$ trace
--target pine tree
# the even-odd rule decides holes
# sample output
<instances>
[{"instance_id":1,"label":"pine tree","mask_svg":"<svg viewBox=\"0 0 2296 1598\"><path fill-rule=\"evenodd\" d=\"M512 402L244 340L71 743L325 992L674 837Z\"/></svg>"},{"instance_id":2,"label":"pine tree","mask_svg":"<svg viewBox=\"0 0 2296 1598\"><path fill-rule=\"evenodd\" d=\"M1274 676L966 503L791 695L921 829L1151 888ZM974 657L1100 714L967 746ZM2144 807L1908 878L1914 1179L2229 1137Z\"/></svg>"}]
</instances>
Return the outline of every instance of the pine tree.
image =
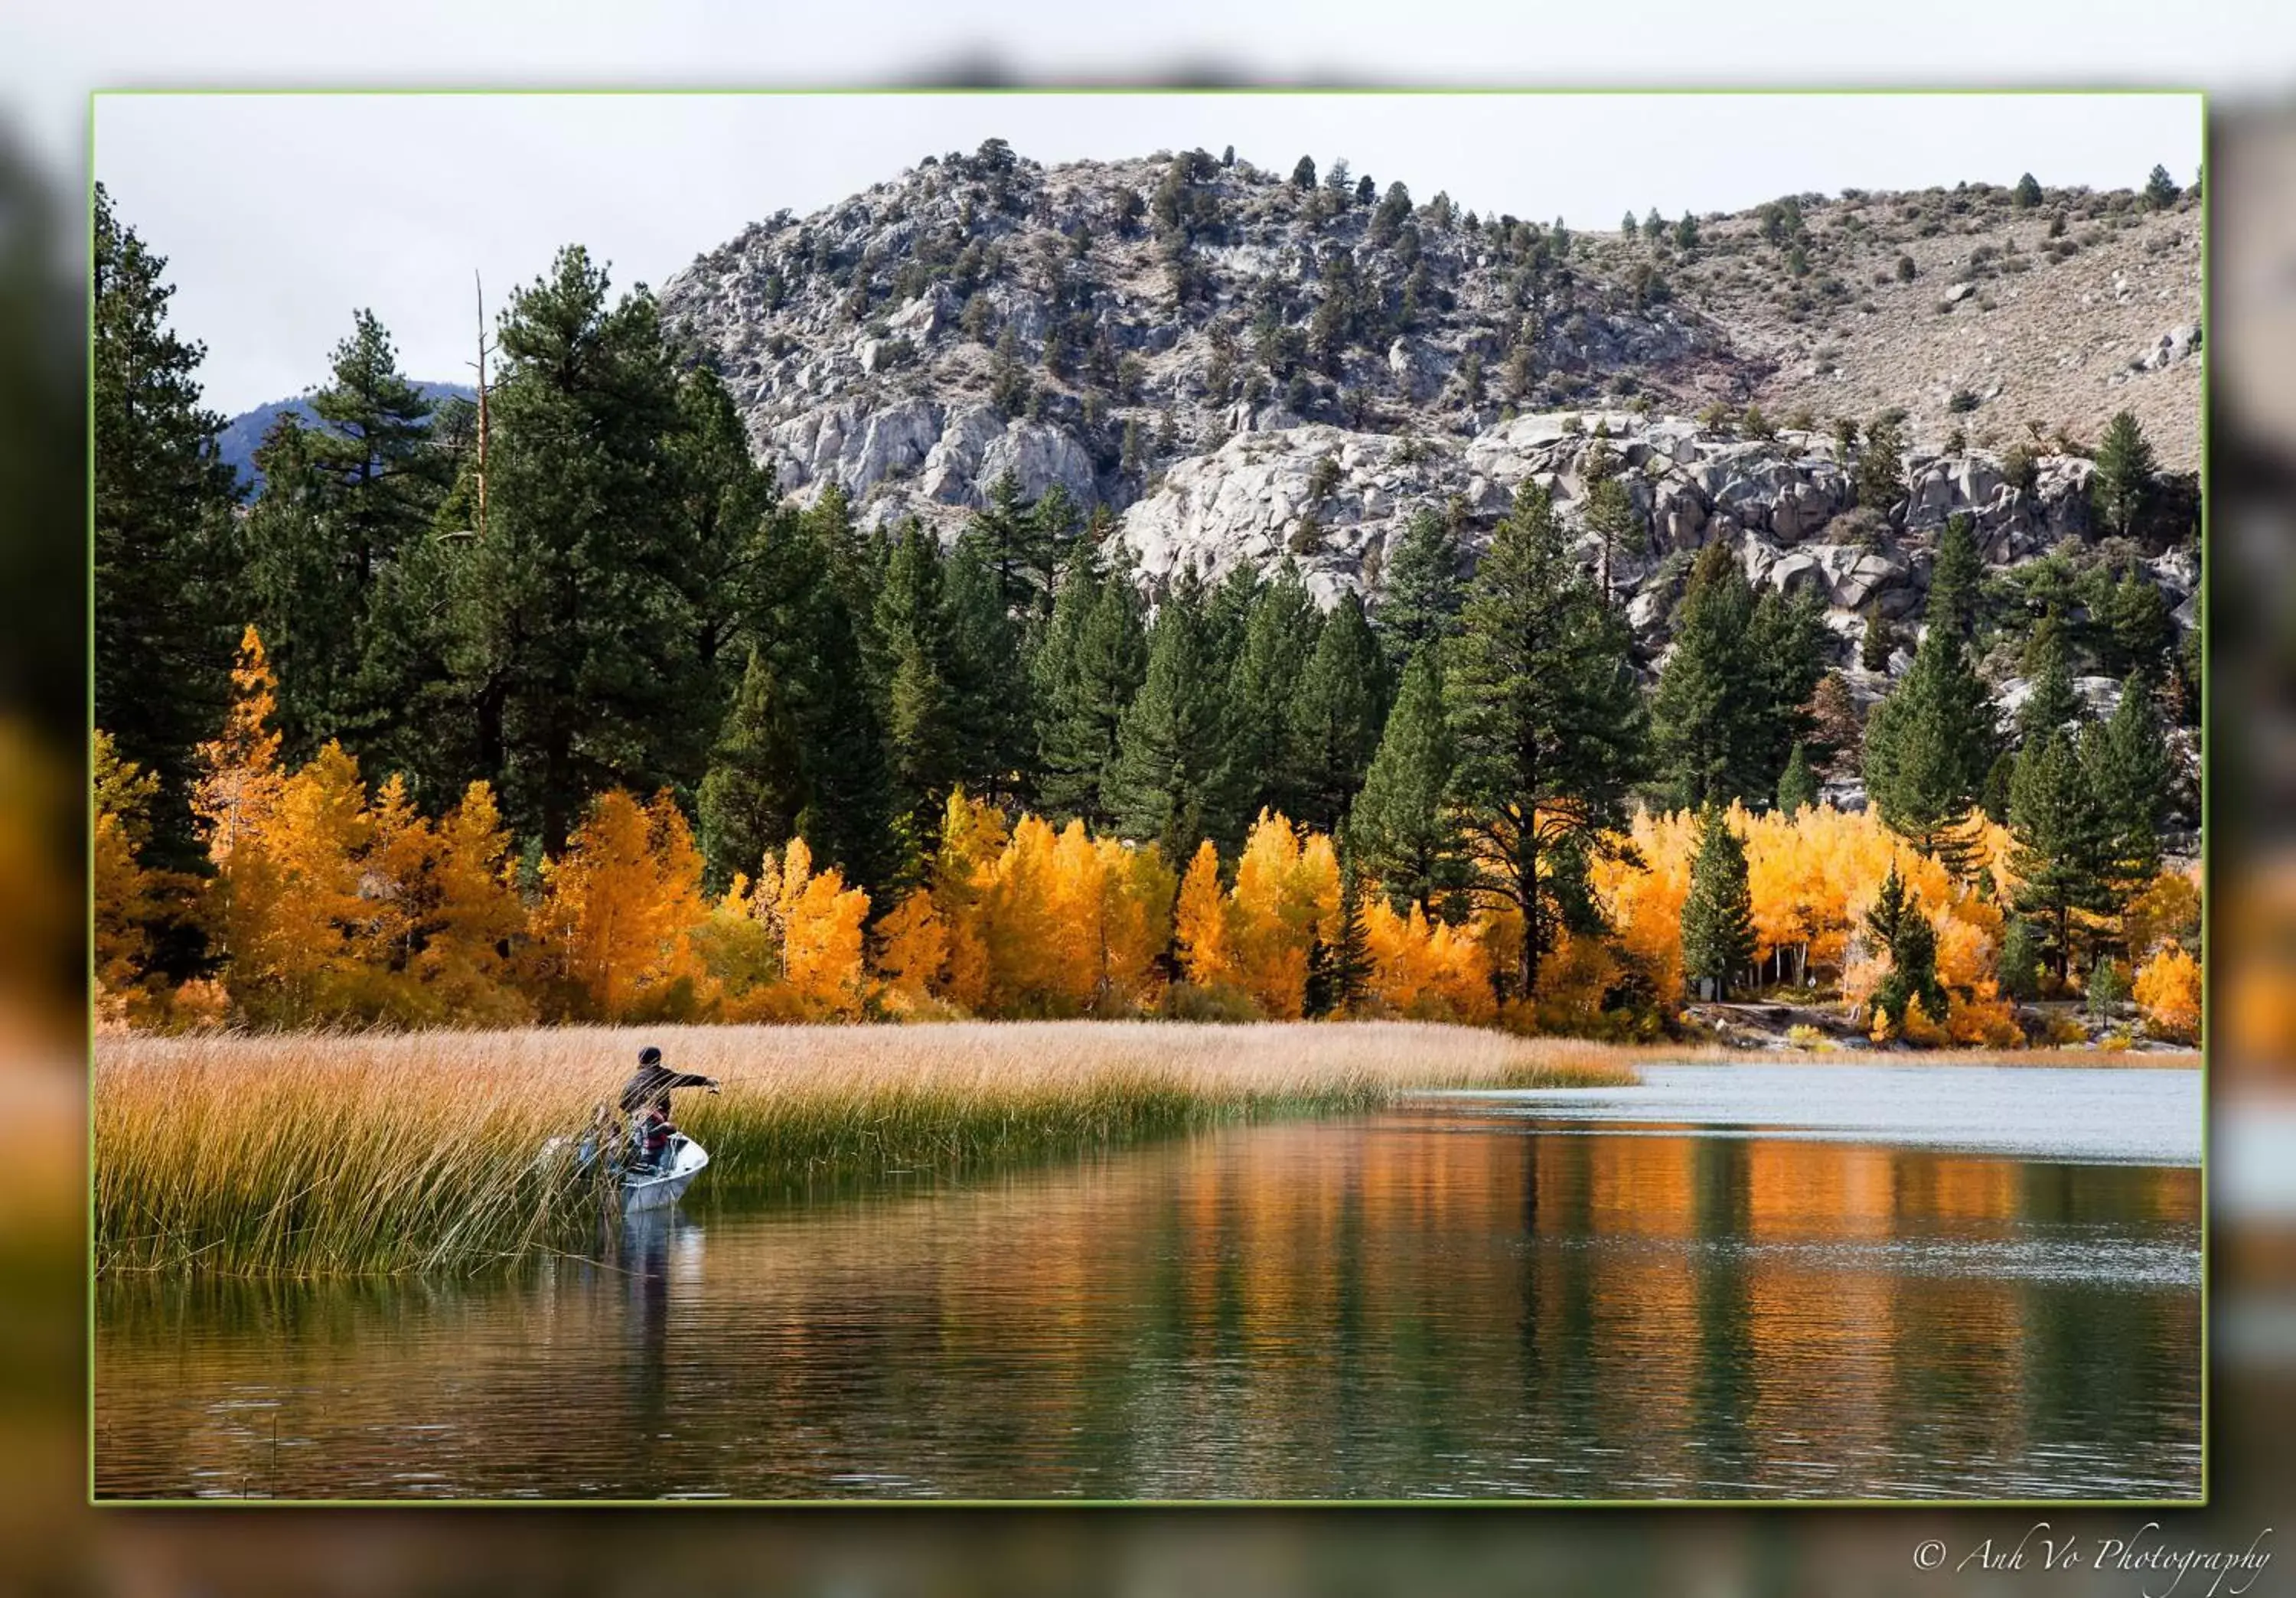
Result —
<instances>
[{"instance_id":1,"label":"pine tree","mask_svg":"<svg viewBox=\"0 0 2296 1598\"><path fill-rule=\"evenodd\" d=\"M799 781L785 795L799 806L792 829L807 841L814 856L841 870L847 880L875 892L891 881L898 862L891 840L895 813L881 710L882 689L862 641L874 631L848 599L858 552L849 549L841 496L827 492L801 515L782 514L769 545L774 553L765 601L753 621L753 643L768 656L801 752Z\"/></svg>"},{"instance_id":2,"label":"pine tree","mask_svg":"<svg viewBox=\"0 0 2296 1598\"><path fill-rule=\"evenodd\" d=\"M806 794L805 764L790 694L764 651L752 649L739 688L723 725L697 798L701 844L712 887L721 889L737 873L755 874L767 850L777 850L796 832Z\"/></svg>"},{"instance_id":3,"label":"pine tree","mask_svg":"<svg viewBox=\"0 0 2296 1598\"><path fill-rule=\"evenodd\" d=\"M2112 865L2110 824L2080 758L2074 739L2064 731L2051 731L2021 751L2012 783L2011 824L2013 843L2008 865L2019 882L2013 905L2020 914L2038 920L2061 985L2070 972L2078 914L2105 912L2112 903L2107 879Z\"/></svg>"},{"instance_id":4,"label":"pine tree","mask_svg":"<svg viewBox=\"0 0 2296 1598\"><path fill-rule=\"evenodd\" d=\"M1237 779L1241 814L1250 815L1266 807L1291 816L1299 814L1300 763L1295 753L1290 713L1307 660L1316 645L1323 623L1293 565L1287 561L1273 580L1261 586L1252 601L1225 689L1228 715L1228 767Z\"/></svg>"},{"instance_id":5,"label":"pine tree","mask_svg":"<svg viewBox=\"0 0 2296 1598\"><path fill-rule=\"evenodd\" d=\"M1967 829L1997 748L1992 704L1982 682L1970 666L1961 640L1949 630L1932 628L1924 636L1911 668L1889 698L1873 709L1864 734L1863 767L1868 791L1887 824L1957 873L1966 867Z\"/></svg>"},{"instance_id":6,"label":"pine tree","mask_svg":"<svg viewBox=\"0 0 2296 1598\"><path fill-rule=\"evenodd\" d=\"M2157 676L2177 637L2177 630L2161 590L2128 570L2109 586L2102 585L2090 602L2092 635L2096 644L2101 669L2109 674L2123 676L2135 670Z\"/></svg>"},{"instance_id":7,"label":"pine tree","mask_svg":"<svg viewBox=\"0 0 2296 1598\"><path fill-rule=\"evenodd\" d=\"M481 775L497 783L518 831L539 835L545 852L557 854L589 794L615 784L641 791L695 780L717 696L699 668L691 606L676 578L675 504L660 491L668 471L666 443L676 422L676 380L651 297L640 291L610 303L607 277L578 246L562 250L550 274L513 296L499 334L507 373L494 394L488 537L472 541L449 585L450 662L472 707Z\"/></svg>"},{"instance_id":8,"label":"pine tree","mask_svg":"<svg viewBox=\"0 0 2296 1598\"><path fill-rule=\"evenodd\" d=\"M119 757L158 778L151 853L153 865L185 868L198 855L187 821L194 746L225 718L239 621L235 578L239 559L231 511L240 496L231 468L216 451L221 418L201 407L197 373L205 348L180 338L167 326L166 262L117 217L101 184L94 195L90 419L94 464L94 718L114 740Z\"/></svg>"},{"instance_id":9,"label":"pine tree","mask_svg":"<svg viewBox=\"0 0 2296 1598\"><path fill-rule=\"evenodd\" d=\"M1082 818L1095 832L1106 830L1114 820L1104 794L1124 711L1138 691L1146 666L1146 638L1137 594L1125 572L1102 579L1087 559L1070 562L1035 665L1040 799L1053 816Z\"/></svg>"},{"instance_id":10,"label":"pine tree","mask_svg":"<svg viewBox=\"0 0 2296 1598\"><path fill-rule=\"evenodd\" d=\"M1973 520L1966 513L1951 514L1939 539L1932 568L1927 603L1927 623L1932 627L1948 627L1966 640L1972 635L1983 567L1976 546Z\"/></svg>"},{"instance_id":11,"label":"pine tree","mask_svg":"<svg viewBox=\"0 0 2296 1598\"><path fill-rule=\"evenodd\" d=\"M2153 453L2132 412L2125 410L2116 414L2108 424L2096 449L2091 488L2093 506L2107 531L2124 537L2130 535L2152 496L2156 463Z\"/></svg>"},{"instance_id":12,"label":"pine tree","mask_svg":"<svg viewBox=\"0 0 2296 1598\"><path fill-rule=\"evenodd\" d=\"M1786 767L1780 776L1776 791L1776 808L1782 815L1792 815L1803 809L1814 807L1817 799L1816 782L1806 758L1805 746L1798 742L1793 745Z\"/></svg>"},{"instance_id":13,"label":"pine tree","mask_svg":"<svg viewBox=\"0 0 2296 1598\"><path fill-rule=\"evenodd\" d=\"M989 485L987 504L972 517L961 538L996 575L1001 602L1007 612L1021 613L1033 609L1037 596L1029 575L1043 566L1037 548L1040 528L1028 503L1024 501L1018 476L1008 469Z\"/></svg>"},{"instance_id":14,"label":"pine tree","mask_svg":"<svg viewBox=\"0 0 2296 1598\"><path fill-rule=\"evenodd\" d=\"M1693 984L1711 983L1714 999L1726 1000L1733 978L1751 965L1757 947L1747 858L1743 843L1731 828L1726 813L1710 803L1699 815L1699 841L1681 917L1684 974Z\"/></svg>"},{"instance_id":15,"label":"pine tree","mask_svg":"<svg viewBox=\"0 0 2296 1598\"><path fill-rule=\"evenodd\" d=\"M2013 192L2013 202L2019 209L2028 209L2039 204L2043 198L2041 187L2032 174L2028 171L2020 177Z\"/></svg>"},{"instance_id":16,"label":"pine tree","mask_svg":"<svg viewBox=\"0 0 2296 1598\"><path fill-rule=\"evenodd\" d=\"M1347 593L1323 624L1294 690L1284 705L1295 820L1326 834L1336 832L1346 816L1380 742L1385 695L1382 659L1358 597Z\"/></svg>"},{"instance_id":17,"label":"pine tree","mask_svg":"<svg viewBox=\"0 0 2296 1598\"><path fill-rule=\"evenodd\" d=\"M1241 842L1241 820L1231 803L1224 679L1216 670L1216 627L1198 590L1185 586L1162 603L1149 635L1147 663L1141 689L1119 723L1117 754L1104 788L1105 800L1123 836L1158 844L1168 864L1187 859L1196 841L1209 839L1232 848Z\"/></svg>"},{"instance_id":18,"label":"pine tree","mask_svg":"<svg viewBox=\"0 0 2296 1598\"><path fill-rule=\"evenodd\" d=\"M980 547L961 542L945 567L944 602L951 651L949 680L954 701L957 772L967 791L1003 806L1016 807L1033 799L1038 777L1035 699L1029 660L1030 624L1004 609L997 575L983 561Z\"/></svg>"},{"instance_id":19,"label":"pine tree","mask_svg":"<svg viewBox=\"0 0 2296 1598\"><path fill-rule=\"evenodd\" d=\"M2157 164L2150 172L2144 192L2145 199L2156 209L2165 209L2175 204L2182 192L2164 166Z\"/></svg>"},{"instance_id":20,"label":"pine tree","mask_svg":"<svg viewBox=\"0 0 2296 1598\"><path fill-rule=\"evenodd\" d=\"M672 480L678 490L675 535L684 592L691 611L696 662L712 684L718 704L728 703L746 665L745 629L768 598L775 557L770 539L776 529L777 490L773 469L754 460L740 413L723 381L706 365L684 373L677 396L677 423L668 442Z\"/></svg>"},{"instance_id":21,"label":"pine tree","mask_svg":"<svg viewBox=\"0 0 2296 1598\"><path fill-rule=\"evenodd\" d=\"M1442 901L1465 886L1461 838L1447 808L1447 795L1456 759L1435 655L1425 651L1411 660L1351 814L1348 830L1354 857L1377 880L1398 914L1414 902L1439 911Z\"/></svg>"},{"instance_id":22,"label":"pine tree","mask_svg":"<svg viewBox=\"0 0 2296 1598\"><path fill-rule=\"evenodd\" d=\"M1856 503L1885 516L1906 493L1903 455L1906 448L1902 429L1897 421L1886 415L1875 418L1866 425L1864 444L1857 459L1855 474Z\"/></svg>"},{"instance_id":23,"label":"pine tree","mask_svg":"<svg viewBox=\"0 0 2296 1598\"><path fill-rule=\"evenodd\" d=\"M1432 511L1421 511L1411 519L1384 569L1382 589L1373 619L1398 670L1429 644L1456 634L1464 594L1456 529L1448 518Z\"/></svg>"},{"instance_id":24,"label":"pine tree","mask_svg":"<svg viewBox=\"0 0 2296 1598\"><path fill-rule=\"evenodd\" d=\"M955 648L949 632L938 541L914 518L904 528L874 609L873 626L888 668L884 725L890 762L890 774L902 849L913 873L938 847L936 830L949 793L958 783L960 770L958 692L950 677Z\"/></svg>"},{"instance_id":25,"label":"pine tree","mask_svg":"<svg viewBox=\"0 0 2296 1598\"><path fill-rule=\"evenodd\" d=\"M370 312L362 310L332 356L331 381L311 397L317 425L306 426L284 413L257 454L266 488L249 514L247 586L252 617L271 643L281 682L281 724L290 759L302 760L337 735L365 741L405 723L420 684L369 672L366 661L377 620L377 585L429 528L447 489L451 460L432 439L432 406L399 372L390 336Z\"/></svg>"},{"instance_id":26,"label":"pine tree","mask_svg":"<svg viewBox=\"0 0 2296 1598\"><path fill-rule=\"evenodd\" d=\"M2013 999L2029 1002L2038 997L2043 947L2030 923L2021 916L2011 916L2005 926L1997 962L2000 992Z\"/></svg>"},{"instance_id":27,"label":"pine tree","mask_svg":"<svg viewBox=\"0 0 2296 1598\"><path fill-rule=\"evenodd\" d=\"M1870 1002L1873 1012L1902 1032L1913 1003L1918 1001L1924 1015L1933 1021L1942 1021L1948 1010L1948 998L1936 971L1937 941L1935 930L1915 897L1907 896L1892 919L1892 933L1886 943L1891 968L1874 990Z\"/></svg>"},{"instance_id":28,"label":"pine tree","mask_svg":"<svg viewBox=\"0 0 2296 1598\"><path fill-rule=\"evenodd\" d=\"M1676 806L1768 800L1792 750L1811 730L1808 702L1822 675L1826 634L1822 611L1812 596L1790 602L1773 593L1756 600L1739 561L1718 543L1702 550L1675 619L1675 643L1652 699L1654 750L1665 793Z\"/></svg>"},{"instance_id":29,"label":"pine tree","mask_svg":"<svg viewBox=\"0 0 2296 1598\"><path fill-rule=\"evenodd\" d=\"M1029 613L1040 617L1050 611L1060 572L1069 564L1083 518L1076 502L1062 485L1054 481L1028 510L1027 543L1031 560L1035 591L1029 597Z\"/></svg>"},{"instance_id":30,"label":"pine tree","mask_svg":"<svg viewBox=\"0 0 2296 1598\"><path fill-rule=\"evenodd\" d=\"M2020 745L2034 742L2049 732L2078 725L2087 715L2087 705L2072 686L2062 629L2053 616L2042 619L2028 644L2025 663L2030 676L2030 692L2017 712L2016 733Z\"/></svg>"},{"instance_id":31,"label":"pine tree","mask_svg":"<svg viewBox=\"0 0 2296 1598\"><path fill-rule=\"evenodd\" d=\"M1306 988L1306 1013L1311 1017L1330 1014L1348 1016L1357 1013L1366 997L1374 968L1365 911L1364 886L1359 866L1342 838L1337 907L1328 927L1319 924L1311 954Z\"/></svg>"},{"instance_id":32,"label":"pine tree","mask_svg":"<svg viewBox=\"0 0 2296 1598\"><path fill-rule=\"evenodd\" d=\"M1880 674L1888 671L1890 657L1898 645L1895 629L1875 607L1869 607L1866 613L1859 651L1859 667L1867 673Z\"/></svg>"},{"instance_id":33,"label":"pine tree","mask_svg":"<svg viewBox=\"0 0 2296 1598\"><path fill-rule=\"evenodd\" d=\"M2161 855L2160 832L2166 818L2172 774L2170 754L2152 701L2150 681L2140 671L2125 678L2115 713L2100 726L2093 726L2084 734L2082 755L2088 783L2097 797L2112 841L2111 882L2124 895L2139 889L2159 873Z\"/></svg>"},{"instance_id":34,"label":"pine tree","mask_svg":"<svg viewBox=\"0 0 2296 1598\"><path fill-rule=\"evenodd\" d=\"M1773 792L1795 745L1811 737L1816 724L1810 701L1825 673L1825 662L1833 643L1824 603L1812 589L1789 599L1774 591L1762 594L1756 602L1746 638L1746 679L1753 734L1749 751L1752 763L1747 799L1767 799Z\"/></svg>"},{"instance_id":35,"label":"pine tree","mask_svg":"<svg viewBox=\"0 0 2296 1598\"><path fill-rule=\"evenodd\" d=\"M1484 897L1520 912L1525 927L1514 989L1529 995L1563 923L1566 886L1551 869L1558 861L1616 850L1629 787L1643 775L1646 719L1628 657L1631 641L1623 620L1603 600L1571 553L1545 488L1527 482L1496 529L1475 576L1447 684L1459 757L1454 786L1477 865L1472 886Z\"/></svg>"},{"instance_id":36,"label":"pine tree","mask_svg":"<svg viewBox=\"0 0 2296 1598\"><path fill-rule=\"evenodd\" d=\"M1616 556L1621 550L1631 551L1644 542L1644 529L1626 485L1615 472L1604 472L1589 488L1585 515L1587 526L1600 544L1596 579L1599 591L1609 600L1614 594Z\"/></svg>"}]
</instances>

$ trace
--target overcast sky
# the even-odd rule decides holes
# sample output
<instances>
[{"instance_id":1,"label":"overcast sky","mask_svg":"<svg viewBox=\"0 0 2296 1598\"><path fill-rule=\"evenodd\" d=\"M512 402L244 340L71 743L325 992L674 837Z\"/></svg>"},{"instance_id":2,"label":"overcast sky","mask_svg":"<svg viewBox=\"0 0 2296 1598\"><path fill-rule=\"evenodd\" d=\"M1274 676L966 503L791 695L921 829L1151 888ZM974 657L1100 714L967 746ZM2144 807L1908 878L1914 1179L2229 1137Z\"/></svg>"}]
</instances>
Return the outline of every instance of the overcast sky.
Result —
<instances>
[{"instance_id":1,"label":"overcast sky","mask_svg":"<svg viewBox=\"0 0 2296 1598\"><path fill-rule=\"evenodd\" d=\"M896 95L102 95L95 103L95 169L122 217L170 261L175 326L207 344L207 403L229 414L317 382L356 307L371 307L397 337L405 370L418 377L465 380L476 332L472 271L483 273L490 311L570 242L611 262L617 283L660 283L750 223L786 206L800 215L899 173L926 154L971 149L993 135L1044 163L1201 146L1286 171L1302 152L1408 186L1420 200L1446 189L1461 206L1614 229L1624 209L1735 210L1784 193L2011 181L2028 169L2049 184L2136 186L2156 161L2188 183L2202 160L2200 97L2163 94L1671 96L920 94Z\"/></svg>"}]
</instances>

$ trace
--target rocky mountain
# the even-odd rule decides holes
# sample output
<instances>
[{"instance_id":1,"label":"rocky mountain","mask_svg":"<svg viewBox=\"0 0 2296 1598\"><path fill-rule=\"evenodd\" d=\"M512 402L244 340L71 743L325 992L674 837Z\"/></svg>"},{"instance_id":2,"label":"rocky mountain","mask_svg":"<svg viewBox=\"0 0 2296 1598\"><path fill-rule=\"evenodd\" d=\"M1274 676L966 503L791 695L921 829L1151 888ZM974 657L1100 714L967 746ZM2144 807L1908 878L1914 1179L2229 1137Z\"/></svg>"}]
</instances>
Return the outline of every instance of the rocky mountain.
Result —
<instances>
[{"instance_id":1,"label":"rocky mountain","mask_svg":"<svg viewBox=\"0 0 2296 1598\"><path fill-rule=\"evenodd\" d=\"M1644 538L1610 555L1610 578L1654 651L1693 550L1729 539L1759 582L1822 592L1848 653L1868 606L1890 618L1917 615L1937 529L1956 510L1974 517L1988 560L2012 564L2090 531L2086 447L2120 409L2137 414L2164 469L2190 473L2200 453L2200 215L2196 198L1972 185L1915 193L1788 197L1742 215L1651 219L1602 235L1470 211L1338 171L1273 170L1200 152L1044 168L992 141L975 153L939 157L808 218L779 213L696 261L661 291L667 324L718 366L784 489L803 501L836 484L868 524L918 516L952 536L1006 471L1031 498L1055 486L1106 515L1144 581L1294 558L1326 603L1345 588L1372 592L1392 541L1420 509L1455 515L1471 552L1526 478L1547 483L1568 520L1583 517L1590 448L1621 456ZM1852 513L1856 450L1836 442L1835 419L1901 418L1903 499ZM2183 624L2194 625L2195 561L2172 529L2144 551Z\"/></svg>"}]
</instances>

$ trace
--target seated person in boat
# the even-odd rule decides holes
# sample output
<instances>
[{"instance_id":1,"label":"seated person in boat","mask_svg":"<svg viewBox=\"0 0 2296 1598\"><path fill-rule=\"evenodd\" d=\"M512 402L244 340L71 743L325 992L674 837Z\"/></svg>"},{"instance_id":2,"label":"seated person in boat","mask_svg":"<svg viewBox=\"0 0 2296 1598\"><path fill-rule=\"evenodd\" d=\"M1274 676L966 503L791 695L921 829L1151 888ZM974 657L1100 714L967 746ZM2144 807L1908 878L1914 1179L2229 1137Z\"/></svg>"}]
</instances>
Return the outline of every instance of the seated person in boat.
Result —
<instances>
[{"instance_id":1,"label":"seated person in boat","mask_svg":"<svg viewBox=\"0 0 2296 1598\"><path fill-rule=\"evenodd\" d=\"M657 1171L662 1168L667 1160L669 1139L677 1132L670 1118L668 1099L666 1094L651 1102L642 1119L637 1132L638 1157L635 1168L646 1171Z\"/></svg>"}]
</instances>

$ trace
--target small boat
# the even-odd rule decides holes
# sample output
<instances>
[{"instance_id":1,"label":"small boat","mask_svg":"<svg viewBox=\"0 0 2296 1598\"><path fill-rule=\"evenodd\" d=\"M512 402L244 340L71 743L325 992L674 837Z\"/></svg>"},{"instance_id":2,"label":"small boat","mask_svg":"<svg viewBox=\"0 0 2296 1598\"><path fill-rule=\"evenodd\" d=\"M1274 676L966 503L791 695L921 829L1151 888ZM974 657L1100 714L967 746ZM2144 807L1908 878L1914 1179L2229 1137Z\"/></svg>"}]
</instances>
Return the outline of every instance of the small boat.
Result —
<instances>
[{"instance_id":1,"label":"small boat","mask_svg":"<svg viewBox=\"0 0 2296 1598\"><path fill-rule=\"evenodd\" d=\"M716 1094L719 1085L709 1078L671 1071L660 1064L659 1052L649 1048L641 1057L640 1069L623 1087L618 1100L619 1116L599 1105L591 1134L571 1146L576 1170L588 1170L603 1158L607 1176L619 1186L624 1214L656 1211L673 1207L710 1160L707 1150L685 1134L672 1128L658 1160L644 1160L645 1116L658 1105L667 1118L670 1093L678 1089L700 1087ZM572 1140L553 1137L544 1147L542 1160L558 1159Z\"/></svg>"},{"instance_id":2,"label":"small boat","mask_svg":"<svg viewBox=\"0 0 2296 1598\"><path fill-rule=\"evenodd\" d=\"M635 1167L625 1169L621 1183L625 1214L662 1209L675 1205L694 1178L710 1161L703 1147L682 1133L672 1134L661 1161L654 1168Z\"/></svg>"}]
</instances>

